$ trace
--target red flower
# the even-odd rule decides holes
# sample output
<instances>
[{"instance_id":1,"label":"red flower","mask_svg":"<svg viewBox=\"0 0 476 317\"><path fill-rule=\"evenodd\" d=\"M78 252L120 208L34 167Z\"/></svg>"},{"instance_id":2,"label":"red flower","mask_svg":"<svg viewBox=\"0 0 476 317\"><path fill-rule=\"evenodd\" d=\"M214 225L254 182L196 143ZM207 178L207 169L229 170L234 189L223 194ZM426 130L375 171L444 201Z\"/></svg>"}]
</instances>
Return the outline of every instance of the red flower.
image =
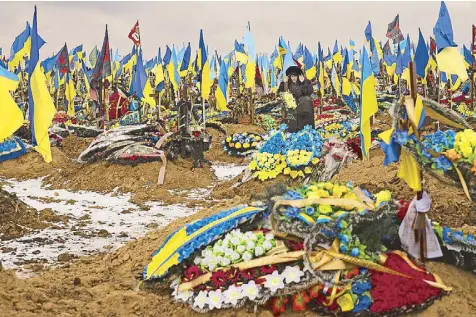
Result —
<instances>
[{"instance_id":1,"label":"red flower","mask_svg":"<svg viewBox=\"0 0 476 317\"><path fill-rule=\"evenodd\" d=\"M232 267L227 271L225 272L226 276L227 279L230 284L236 284L238 281L240 276L239 271L237 268Z\"/></svg>"},{"instance_id":2,"label":"red flower","mask_svg":"<svg viewBox=\"0 0 476 317\"><path fill-rule=\"evenodd\" d=\"M304 311L306 310L306 306L309 302L310 301L310 297L307 295L306 291L301 291L292 295L292 307L294 311Z\"/></svg>"},{"instance_id":3,"label":"red flower","mask_svg":"<svg viewBox=\"0 0 476 317\"><path fill-rule=\"evenodd\" d=\"M314 299L318 297L321 289L323 288L323 285L321 284L317 284L308 289L309 293L309 297L312 299Z\"/></svg>"},{"instance_id":4,"label":"red flower","mask_svg":"<svg viewBox=\"0 0 476 317\"><path fill-rule=\"evenodd\" d=\"M271 309L273 313L274 316L278 316L286 311L286 304L287 304L289 300L287 296L280 296L276 297L273 297L270 302Z\"/></svg>"},{"instance_id":5,"label":"red flower","mask_svg":"<svg viewBox=\"0 0 476 317\"><path fill-rule=\"evenodd\" d=\"M241 271L240 272L240 276L243 280L247 282L248 281L253 280L255 277L255 273L253 269L249 269Z\"/></svg>"},{"instance_id":6,"label":"red flower","mask_svg":"<svg viewBox=\"0 0 476 317\"><path fill-rule=\"evenodd\" d=\"M275 267L277 266L270 265L266 265L268 266L263 266L260 268L260 272L264 275L272 274L277 268Z\"/></svg>"},{"instance_id":7,"label":"red flower","mask_svg":"<svg viewBox=\"0 0 476 317\"><path fill-rule=\"evenodd\" d=\"M184 279L187 281L190 281L195 279L201 275L204 274L198 266L191 266L185 271L185 275Z\"/></svg>"},{"instance_id":8,"label":"red flower","mask_svg":"<svg viewBox=\"0 0 476 317\"><path fill-rule=\"evenodd\" d=\"M345 279L350 279L354 277L359 275L359 271L358 267L354 267L352 270L347 273L345 277L347 278Z\"/></svg>"},{"instance_id":9,"label":"red flower","mask_svg":"<svg viewBox=\"0 0 476 317\"><path fill-rule=\"evenodd\" d=\"M296 242L294 241L288 240L287 245L287 247L291 249L293 251L297 251L304 250L304 243L300 242Z\"/></svg>"},{"instance_id":10,"label":"red flower","mask_svg":"<svg viewBox=\"0 0 476 317\"><path fill-rule=\"evenodd\" d=\"M200 136L201 132L199 131L193 131L192 134L195 138L198 138Z\"/></svg>"},{"instance_id":11,"label":"red flower","mask_svg":"<svg viewBox=\"0 0 476 317\"><path fill-rule=\"evenodd\" d=\"M211 277L211 281L213 285L216 289L222 287L226 285L227 281L227 276L224 271L220 270L219 271L213 272Z\"/></svg>"}]
</instances>

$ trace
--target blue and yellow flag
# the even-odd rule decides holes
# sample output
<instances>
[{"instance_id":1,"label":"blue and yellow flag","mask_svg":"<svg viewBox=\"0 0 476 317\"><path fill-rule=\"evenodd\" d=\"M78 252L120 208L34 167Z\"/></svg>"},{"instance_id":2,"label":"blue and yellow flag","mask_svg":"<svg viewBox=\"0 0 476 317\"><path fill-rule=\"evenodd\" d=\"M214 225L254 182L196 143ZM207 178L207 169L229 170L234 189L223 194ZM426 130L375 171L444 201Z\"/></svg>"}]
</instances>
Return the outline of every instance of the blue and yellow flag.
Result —
<instances>
[{"instance_id":1,"label":"blue and yellow flag","mask_svg":"<svg viewBox=\"0 0 476 317\"><path fill-rule=\"evenodd\" d=\"M140 48L137 58L137 64L135 77L134 84L134 92L138 98L142 101L148 103L152 107L156 107L155 99L150 96L153 92L148 76L143 63L142 56L142 51Z\"/></svg>"},{"instance_id":2,"label":"blue and yellow flag","mask_svg":"<svg viewBox=\"0 0 476 317\"><path fill-rule=\"evenodd\" d=\"M310 80L314 79L316 77L316 73L317 73L315 64L311 54L307 48L308 47L304 47L304 60L303 60L305 68L305 74L307 79Z\"/></svg>"},{"instance_id":3,"label":"blue and yellow flag","mask_svg":"<svg viewBox=\"0 0 476 317\"><path fill-rule=\"evenodd\" d=\"M164 84L165 79L164 74L163 66L162 61L160 48L159 47L158 56L158 61L155 74L156 78L156 90L160 93L166 92L164 90L165 85Z\"/></svg>"},{"instance_id":4,"label":"blue and yellow flag","mask_svg":"<svg viewBox=\"0 0 476 317\"><path fill-rule=\"evenodd\" d=\"M362 56L361 89L360 104L361 108L360 119L360 128L361 146L363 159L369 159L369 151L371 144L371 131L370 120L373 115L378 111L378 107L375 88L375 81L367 51L363 46Z\"/></svg>"},{"instance_id":5,"label":"blue and yellow flag","mask_svg":"<svg viewBox=\"0 0 476 317\"><path fill-rule=\"evenodd\" d=\"M437 48L436 60L438 65L439 71L457 75L464 83L468 78L463 57L459 52L456 44L453 39L453 33L450 15L444 2L442 0L438 19L433 30Z\"/></svg>"},{"instance_id":6,"label":"blue and yellow flag","mask_svg":"<svg viewBox=\"0 0 476 317\"><path fill-rule=\"evenodd\" d=\"M75 113L74 103L74 99L76 95L76 93L73 82L70 75L70 71L66 74L65 87L65 94L66 100L65 98L66 103L67 113L70 117L74 117Z\"/></svg>"},{"instance_id":7,"label":"blue and yellow flag","mask_svg":"<svg viewBox=\"0 0 476 317\"><path fill-rule=\"evenodd\" d=\"M188 74L190 66L191 66L190 60L191 58L191 47L189 42L188 45L184 52L181 63L180 72L180 77L184 77Z\"/></svg>"},{"instance_id":8,"label":"blue and yellow flag","mask_svg":"<svg viewBox=\"0 0 476 317\"><path fill-rule=\"evenodd\" d=\"M242 64L246 64L248 60L248 56L245 51L244 46L244 44L239 43L235 40L234 46L235 48L235 55L238 62Z\"/></svg>"},{"instance_id":9,"label":"blue and yellow flag","mask_svg":"<svg viewBox=\"0 0 476 317\"><path fill-rule=\"evenodd\" d=\"M256 56L254 40L252 35L249 29L248 29L243 40L245 46L247 50L248 60L246 67L246 77L245 88L251 88L254 92L256 88L255 86L256 66Z\"/></svg>"},{"instance_id":10,"label":"blue and yellow flag","mask_svg":"<svg viewBox=\"0 0 476 317\"><path fill-rule=\"evenodd\" d=\"M21 110L17 105L12 97L11 93L17 89L19 82L19 77L0 66L0 142L3 142L7 138L11 137L21 126L23 122L23 114Z\"/></svg>"},{"instance_id":11,"label":"blue and yellow flag","mask_svg":"<svg viewBox=\"0 0 476 317\"><path fill-rule=\"evenodd\" d=\"M227 100L228 82L228 77L227 66L226 64L223 60L220 66L220 71L217 88L215 92L217 110L222 111L228 111L227 105L228 99Z\"/></svg>"},{"instance_id":12,"label":"blue and yellow flag","mask_svg":"<svg viewBox=\"0 0 476 317\"><path fill-rule=\"evenodd\" d=\"M419 40L417 46L417 47L414 58L415 64L416 74L422 78L422 83L425 84L426 82L427 69L429 64L429 60L428 49L420 29L419 30Z\"/></svg>"},{"instance_id":13,"label":"blue and yellow flag","mask_svg":"<svg viewBox=\"0 0 476 317\"><path fill-rule=\"evenodd\" d=\"M53 101L46 85L46 78L40 67L39 58L40 39L38 35L37 26L37 10L35 5L32 29L31 30L31 48L30 55L31 57L28 69L29 79L28 85L29 115L30 126L32 137L32 144L35 150L39 152L47 163L52 161L48 129L51 124L56 111Z\"/></svg>"},{"instance_id":14,"label":"blue and yellow flag","mask_svg":"<svg viewBox=\"0 0 476 317\"><path fill-rule=\"evenodd\" d=\"M200 67L200 82L201 96L204 101L209 99L212 83L210 76L210 67L208 61L207 52L203 36L203 30L200 30L200 35L198 55L198 60Z\"/></svg>"},{"instance_id":15,"label":"blue and yellow flag","mask_svg":"<svg viewBox=\"0 0 476 317\"><path fill-rule=\"evenodd\" d=\"M27 21L26 29L19 35L15 39L12 45L9 59L8 64L9 69L12 70L23 62L24 57L30 57L31 45L31 28L29 23ZM38 49L40 49L46 42L38 35Z\"/></svg>"}]
</instances>

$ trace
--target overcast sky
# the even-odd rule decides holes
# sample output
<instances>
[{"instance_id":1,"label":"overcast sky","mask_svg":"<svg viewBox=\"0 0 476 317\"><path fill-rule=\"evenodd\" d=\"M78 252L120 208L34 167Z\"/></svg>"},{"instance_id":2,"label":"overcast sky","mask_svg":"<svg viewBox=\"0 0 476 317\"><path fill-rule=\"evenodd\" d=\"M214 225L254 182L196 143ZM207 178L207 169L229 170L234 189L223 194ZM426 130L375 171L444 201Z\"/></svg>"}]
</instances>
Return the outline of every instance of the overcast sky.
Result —
<instances>
[{"instance_id":1,"label":"overcast sky","mask_svg":"<svg viewBox=\"0 0 476 317\"><path fill-rule=\"evenodd\" d=\"M157 48L191 42L193 53L198 46L199 32L203 28L205 42L209 48L227 54L232 50L235 39L241 40L245 32L246 25L249 20L258 53L271 53L280 35L291 43L293 51L300 42L308 46L311 52L315 51L318 39L323 46L326 54L328 45L332 49L336 38L342 44L347 46L350 38L355 41L358 50L363 43L365 26L371 20L374 37L384 42L388 23L399 13L401 30L406 37L407 32L417 45L418 28L420 28L426 40L430 36L438 16L440 5L440 1L424 2L377 2L36 2L38 10L38 25L39 33L47 43L41 50L41 57L44 58L59 50L66 41L69 50L82 43L88 53L96 45L101 48L106 23L108 24L110 44L114 51L117 46L121 55L127 54L133 45L127 35L137 19L139 20L142 44L145 58L149 59L157 54ZM8 57L14 38L24 30L26 21L32 21L35 2L0 2L0 46ZM456 42L461 48L463 44L469 45L471 41L471 25L476 22L476 2L451 2L446 2L451 18Z\"/></svg>"}]
</instances>

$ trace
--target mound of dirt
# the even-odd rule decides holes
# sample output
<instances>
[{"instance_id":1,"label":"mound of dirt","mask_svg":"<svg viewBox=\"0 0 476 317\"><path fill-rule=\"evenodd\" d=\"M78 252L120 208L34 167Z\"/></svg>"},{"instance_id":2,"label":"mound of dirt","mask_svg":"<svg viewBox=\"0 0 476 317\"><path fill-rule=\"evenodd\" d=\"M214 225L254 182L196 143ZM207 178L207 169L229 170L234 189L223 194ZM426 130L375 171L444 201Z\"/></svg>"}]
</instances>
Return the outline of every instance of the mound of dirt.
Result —
<instances>
[{"instance_id":1,"label":"mound of dirt","mask_svg":"<svg viewBox=\"0 0 476 317\"><path fill-rule=\"evenodd\" d=\"M345 182L352 181L358 185L362 185L370 191L375 192L379 190L387 189L391 191L394 198L398 199L411 200L415 195L405 182L397 177L398 165L394 164L387 166L383 166L384 154L379 148L370 152L370 160L364 161L355 161L351 164L343 169L338 174L333 177L333 181ZM465 225L476 225L475 205L467 199L462 189L445 185L430 175L424 173L424 187L431 196L433 201L429 216L434 221L436 221L443 225L456 228Z\"/></svg>"},{"instance_id":2,"label":"mound of dirt","mask_svg":"<svg viewBox=\"0 0 476 317\"><path fill-rule=\"evenodd\" d=\"M14 194L9 193L0 188L0 240L8 240L21 237L33 231L33 230L44 229L53 226L54 223L63 222L67 222L68 218L65 216L59 216L53 213L50 209L46 209L39 212L35 209L31 208L23 202Z\"/></svg>"},{"instance_id":3,"label":"mound of dirt","mask_svg":"<svg viewBox=\"0 0 476 317\"><path fill-rule=\"evenodd\" d=\"M137 290L140 275L144 266L151 260L151 255L171 232L178 227L236 204L236 200L227 203L219 204L212 209L203 210L196 214L186 218L178 219L165 228L149 234L145 237L129 243L112 254L84 257L65 267L45 272L40 276L25 280L18 280L12 271L0 272L0 311L7 316L36 317L49 316L148 316L152 317L165 316L179 317L202 316L183 305L173 303L170 296L170 291L164 291L157 294ZM476 290L476 277L470 273L450 266L437 263L428 263L430 270L440 276L454 291L421 313L411 315L424 317L437 316L445 317L456 316L470 316L476 307L473 294ZM256 316L253 312L253 307L247 306L237 310L223 310L211 312L206 316L234 317ZM285 316L317 316L313 312L287 313ZM259 307L258 316L272 316L272 314Z\"/></svg>"}]
</instances>

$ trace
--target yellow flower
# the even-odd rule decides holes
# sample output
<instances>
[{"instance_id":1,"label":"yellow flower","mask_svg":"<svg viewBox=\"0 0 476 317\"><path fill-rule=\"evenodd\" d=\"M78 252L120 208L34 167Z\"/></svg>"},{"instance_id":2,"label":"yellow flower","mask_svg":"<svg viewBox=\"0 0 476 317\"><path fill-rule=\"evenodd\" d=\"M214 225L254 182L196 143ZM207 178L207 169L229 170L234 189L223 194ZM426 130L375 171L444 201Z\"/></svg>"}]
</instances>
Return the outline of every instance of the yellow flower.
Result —
<instances>
[{"instance_id":1,"label":"yellow flower","mask_svg":"<svg viewBox=\"0 0 476 317\"><path fill-rule=\"evenodd\" d=\"M230 143L229 146L232 148L234 148L235 144L234 146L234 143Z\"/></svg>"},{"instance_id":2,"label":"yellow flower","mask_svg":"<svg viewBox=\"0 0 476 317\"><path fill-rule=\"evenodd\" d=\"M378 192L380 193L375 194L376 200L375 206L379 206L382 202L386 202L390 200L391 198L391 194L389 190L385 190L383 191Z\"/></svg>"},{"instance_id":3,"label":"yellow flower","mask_svg":"<svg viewBox=\"0 0 476 317\"><path fill-rule=\"evenodd\" d=\"M230 137L229 135L226 139L227 142L230 142L232 139L231 135Z\"/></svg>"},{"instance_id":4,"label":"yellow flower","mask_svg":"<svg viewBox=\"0 0 476 317\"><path fill-rule=\"evenodd\" d=\"M328 190L332 190L333 188L333 184L331 183L325 183L324 185L324 189Z\"/></svg>"},{"instance_id":5,"label":"yellow flower","mask_svg":"<svg viewBox=\"0 0 476 317\"><path fill-rule=\"evenodd\" d=\"M236 144L235 142L235 148L239 149L240 148L242 147L241 143L237 142Z\"/></svg>"},{"instance_id":6,"label":"yellow flower","mask_svg":"<svg viewBox=\"0 0 476 317\"><path fill-rule=\"evenodd\" d=\"M261 139L261 137L260 136L256 136L255 139L255 140L260 141Z\"/></svg>"},{"instance_id":7,"label":"yellow flower","mask_svg":"<svg viewBox=\"0 0 476 317\"><path fill-rule=\"evenodd\" d=\"M293 178L291 179L295 179L298 175L298 172L294 170L293 169L290 173L290 176Z\"/></svg>"},{"instance_id":8,"label":"yellow flower","mask_svg":"<svg viewBox=\"0 0 476 317\"><path fill-rule=\"evenodd\" d=\"M250 144L248 143L244 143L243 145L243 149L244 148L246 149L250 147Z\"/></svg>"},{"instance_id":9,"label":"yellow flower","mask_svg":"<svg viewBox=\"0 0 476 317\"><path fill-rule=\"evenodd\" d=\"M255 160L251 161L249 166L250 170L255 170L257 167L257 165L255 161L253 161Z\"/></svg>"},{"instance_id":10,"label":"yellow flower","mask_svg":"<svg viewBox=\"0 0 476 317\"><path fill-rule=\"evenodd\" d=\"M319 205L319 212L322 213L327 214L332 212L332 207L329 205Z\"/></svg>"},{"instance_id":11,"label":"yellow flower","mask_svg":"<svg viewBox=\"0 0 476 317\"><path fill-rule=\"evenodd\" d=\"M257 145L257 142L252 142L251 146L254 147L258 146Z\"/></svg>"},{"instance_id":12,"label":"yellow flower","mask_svg":"<svg viewBox=\"0 0 476 317\"><path fill-rule=\"evenodd\" d=\"M309 167L305 167L304 172L306 174L311 174L312 172L312 171Z\"/></svg>"},{"instance_id":13,"label":"yellow flower","mask_svg":"<svg viewBox=\"0 0 476 317\"><path fill-rule=\"evenodd\" d=\"M320 160L318 159L320 158L313 158L312 161L313 166L314 165L318 164Z\"/></svg>"},{"instance_id":14,"label":"yellow flower","mask_svg":"<svg viewBox=\"0 0 476 317\"><path fill-rule=\"evenodd\" d=\"M291 171L292 170L288 167L289 168L285 168L284 171L284 175L289 175Z\"/></svg>"}]
</instances>

